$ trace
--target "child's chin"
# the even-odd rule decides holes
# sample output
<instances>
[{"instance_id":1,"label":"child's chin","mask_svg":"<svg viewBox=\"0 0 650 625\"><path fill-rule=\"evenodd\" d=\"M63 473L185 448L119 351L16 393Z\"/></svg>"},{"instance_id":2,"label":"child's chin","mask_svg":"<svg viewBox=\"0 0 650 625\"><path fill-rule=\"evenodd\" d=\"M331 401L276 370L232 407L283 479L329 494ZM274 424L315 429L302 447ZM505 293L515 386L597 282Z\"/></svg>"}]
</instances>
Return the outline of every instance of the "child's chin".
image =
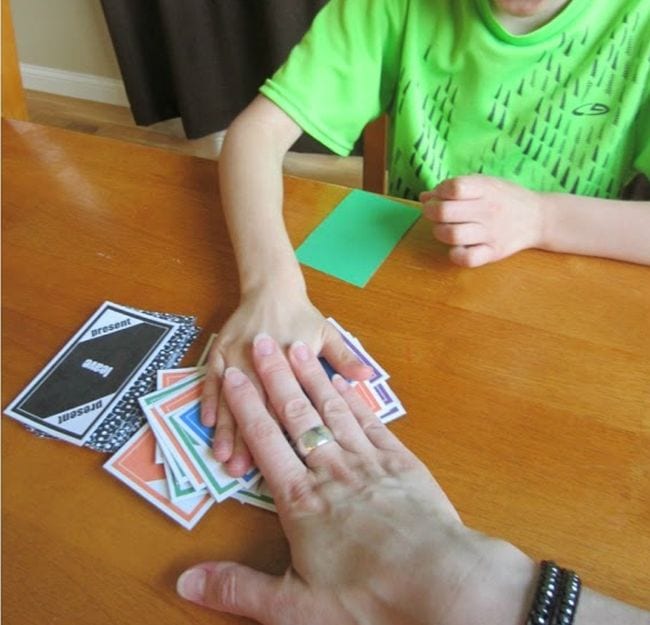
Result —
<instances>
[{"instance_id":1,"label":"child's chin","mask_svg":"<svg viewBox=\"0 0 650 625\"><path fill-rule=\"evenodd\" d=\"M494 0L494 3L497 8L511 15L518 17L530 17L536 14L548 4L549 4L549 0Z\"/></svg>"}]
</instances>

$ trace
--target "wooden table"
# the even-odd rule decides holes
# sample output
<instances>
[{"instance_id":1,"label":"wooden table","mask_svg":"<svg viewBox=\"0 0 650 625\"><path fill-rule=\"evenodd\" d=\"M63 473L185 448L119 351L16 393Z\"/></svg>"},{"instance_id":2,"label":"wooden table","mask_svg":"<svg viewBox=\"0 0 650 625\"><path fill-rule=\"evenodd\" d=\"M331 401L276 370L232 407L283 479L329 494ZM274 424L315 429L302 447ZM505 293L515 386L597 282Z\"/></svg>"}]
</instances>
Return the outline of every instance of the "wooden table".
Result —
<instances>
[{"instance_id":1,"label":"wooden table","mask_svg":"<svg viewBox=\"0 0 650 625\"><path fill-rule=\"evenodd\" d=\"M650 609L650 269L629 264L531 251L482 269L459 269L447 262L444 247L432 242L427 223L419 221L364 290L309 269L305 270L314 304L356 335L392 376L391 383L409 413L391 427L431 468L469 525L513 542L536 558L549 557L576 569L593 588ZM4 407L105 299L146 309L195 314L206 331L216 331L237 303L235 268L219 205L215 162L21 122L3 125L2 396ZM86 449L35 437L7 417L3 421L3 613L6 625L60 623L113 624L237 623L243 620L212 613L178 599L173 588L178 573L186 566L207 559L232 559L280 573L287 564L287 549L275 515L231 501L213 508L192 533L181 529L103 470L104 456ZM297 245L349 190L308 180L286 178L286 218L293 242ZM199 339L186 362L196 360L205 339Z\"/></svg>"}]
</instances>

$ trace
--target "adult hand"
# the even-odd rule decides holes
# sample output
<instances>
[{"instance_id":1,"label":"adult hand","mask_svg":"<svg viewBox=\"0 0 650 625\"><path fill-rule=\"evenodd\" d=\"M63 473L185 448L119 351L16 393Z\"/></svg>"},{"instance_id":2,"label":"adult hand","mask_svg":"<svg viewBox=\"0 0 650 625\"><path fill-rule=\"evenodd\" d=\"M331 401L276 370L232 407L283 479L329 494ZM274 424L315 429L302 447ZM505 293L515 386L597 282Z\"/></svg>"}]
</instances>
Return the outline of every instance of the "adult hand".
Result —
<instances>
[{"instance_id":1,"label":"adult hand","mask_svg":"<svg viewBox=\"0 0 650 625\"><path fill-rule=\"evenodd\" d=\"M432 190L420 194L424 215L434 223L433 234L436 239L452 246L449 254L451 261L462 266L473 267L502 259L523 249L540 246L543 234L543 195L502 179L480 175L453 177L444 181Z\"/></svg>"},{"instance_id":2,"label":"adult hand","mask_svg":"<svg viewBox=\"0 0 650 625\"><path fill-rule=\"evenodd\" d=\"M232 476L237 477L247 472L251 466L251 456L246 444L237 428L229 407L221 393L222 374L228 366L236 366L245 371L263 396L263 389L254 372L250 358L251 343L255 335L261 331L273 333L283 347L298 339L306 342L313 350L326 358L333 368L348 379L362 380L372 376L372 370L358 360L345 344L339 333L310 302L307 296L292 292L282 293L275 289L270 292L263 292L243 297L238 308L223 326L211 348L207 364L207 370L201 402L201 422L209 428L216 425L213 450L216 460L226 463L226 468Z\"/></svg>"},{"instance_id":3,"label":"adult hand","mask_svg":"<svg viewBox=\"0 0 650 625\"><path fill-rule=\"evenodd\" d=\"M292 440L297 440L305 431L324 423L332 432L335 440L313 449L302 463L267 410L251 379L236 368L227 368L221 390L273 495L281 523L290 545L292 563L283 577L274 577L233 562L205 562L187 570L178 580L178 591L183 597L209 608L245 616L267 625L340 625L365 623L398 625L437 623L441 625L514 624L524 622L537 579L536 564L511 545L484 536L465 527L447 497L424 465L383 425L340 375L329 381L313 351L303 343L294 343L289 350L289 365L279 344L264 334L254 341L253 362L271 405Z\"/></svg>"}]
</instances>

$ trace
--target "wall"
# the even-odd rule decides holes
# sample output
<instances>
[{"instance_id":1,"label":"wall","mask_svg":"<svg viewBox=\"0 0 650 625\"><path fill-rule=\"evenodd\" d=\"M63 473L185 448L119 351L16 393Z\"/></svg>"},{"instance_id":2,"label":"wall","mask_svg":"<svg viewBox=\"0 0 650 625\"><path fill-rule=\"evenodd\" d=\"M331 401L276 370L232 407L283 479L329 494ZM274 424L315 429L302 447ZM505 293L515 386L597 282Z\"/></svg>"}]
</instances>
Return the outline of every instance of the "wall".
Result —
<instances>
[{"instance_id":1,"label":"wall","mask_svg":"<svg viewBox=\"0 0 650 625\"><path fill-rule=\"evenodd\" d=\"M125 100L120 73L99 0L10 0L12 11L19 59L21 63L24 85L28 88L101 101L123 104Z\"/></svg>"},{"instance_id":2,"label":"wall","mask_svg":"<svg viewBox=\"0 0 650 625\"><path fill-rule=\"evenodd\" d=\"M11 0L12 10L19 57L22 63L113 78L121 78L101 8L99 0Z\"/></svg>"}]
</instances>

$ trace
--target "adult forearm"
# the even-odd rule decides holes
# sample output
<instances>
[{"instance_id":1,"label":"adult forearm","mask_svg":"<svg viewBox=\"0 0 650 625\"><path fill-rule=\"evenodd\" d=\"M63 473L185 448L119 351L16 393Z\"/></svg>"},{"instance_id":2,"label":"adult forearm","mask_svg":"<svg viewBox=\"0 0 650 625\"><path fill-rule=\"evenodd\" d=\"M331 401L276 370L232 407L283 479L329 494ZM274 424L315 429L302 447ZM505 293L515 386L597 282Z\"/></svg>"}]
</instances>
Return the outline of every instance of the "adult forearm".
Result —
<instances>
[{"instance_id":1,"label":"adult forearm","mask_svg":"<svg viewBox=\"0 0 650 625\"><path fill-rule=\"evenodd\" d=\"M650 202L640 202L591 198L566 194L550 193L543 195L543 230L541 248L552 251L598 256L643 264L650 264Z\"/></svg>"},{"instance_id":2,"label":"adult forearm","mask_svg":"<svg viewBox=\"0 0 650 625\"><path fill-rule=\"evenodd\" d=\"M619 625L650 625L650 613L608 597L599 594L587 588L583 588L574 620L574 625L611 625L615 623Z\"/></svg>"},{"instance_id":3,"label":"adult forearm","mask_svg":"<svg viewBox=\"0 0 650 625\"><path fill-rule=\"evenodd\" d=\"M286 230L282 214L283 191L282 170L282 161L287 148L279 142L272 128L250 116L235 121L227 133L219 163L219 173L221 200L238 267L242 294L264 287L269 284L304 289L304 281Z\"/></svg>"}]
</instances>

